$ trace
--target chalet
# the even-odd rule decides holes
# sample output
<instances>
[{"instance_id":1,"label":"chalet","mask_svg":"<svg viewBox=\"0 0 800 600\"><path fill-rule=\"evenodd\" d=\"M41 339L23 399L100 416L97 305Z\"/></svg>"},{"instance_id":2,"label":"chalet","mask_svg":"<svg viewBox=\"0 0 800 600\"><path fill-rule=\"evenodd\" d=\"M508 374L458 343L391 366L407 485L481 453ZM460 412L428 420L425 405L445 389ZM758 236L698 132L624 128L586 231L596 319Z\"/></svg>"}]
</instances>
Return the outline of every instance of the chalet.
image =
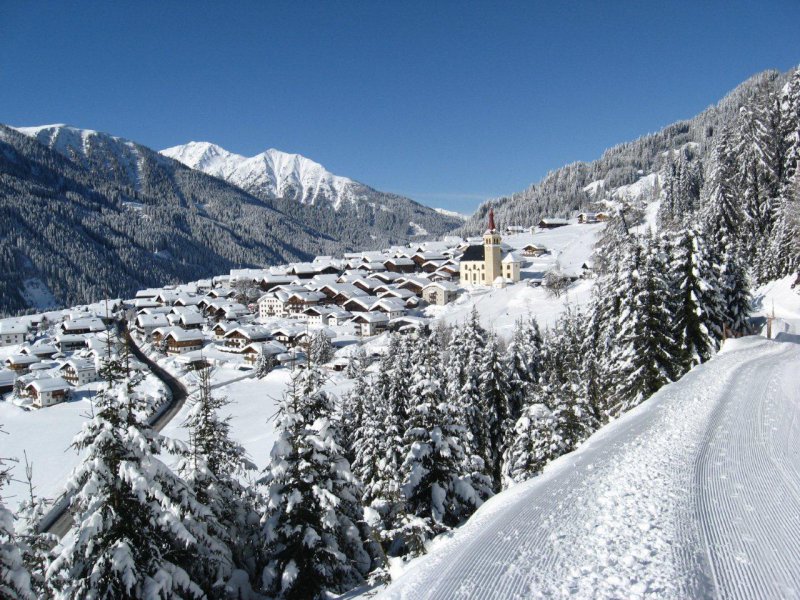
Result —
<instances>
[{"instance_id":1,"label":"chalet","mask_svg":"<svg viewBox=\"0 0 800 600\"><path fill-rule=\"evenodd\" d=\"M166 314L159 313L157 314L141 314L136 317L134 326L146 336L149 337L155 329L169 326L169 322Z\"/></svg>"},{"instance_id":2,"label":"chalet","mask_svg":"<svg viewBox=\"0 0 800 600\"><path fill-rule=\"evenodd\" d=\"M290 316L300 316L307 307L319 305L326 297L323 292L305 291L303 292L295 292L289 295L284 304L284 311Z\"/></svg>"},{"instance_id":3,"label":"chalet","mask_svg":"<svg viewBox=\"0 0 800 600\"><path fill-rule=\"evenodd\" d=\"M285 275L279 275L267 274L259 281L259 286L263 291L267 292L280 285L290 284L296 280L296 277Z\"/></svg>"},{"instance_id":4,"label":"chalet","mask_svg":"<svg viewBox=\"0 0 800 600\"><path fill-rule=\"evenodd\" d=\"M379 287L382 283L376 279L370 278L360 278L353 281L353 285L359 288L363 291L368 294L372 294L375 288Z\"/></svg>"},{"instance_id":5,"label":"chalet","mask_svg":"<svg viewBox=\"0 0 800 600\"><path fill-rule=\"evenodd\" d=\"M397 332L404 335L418 332L427 322L425 318L404 316L399 318L391 320L388 325L388 330L390 331Z\"/></svg>"},{"instance_id":6,"label":"chalet","mask_svg":"<svg viewBox=\"0 0 800 600\"><path fill-rule=\"evenodd\" d=\"M392 283L403 277L403 273L399 273L387 271L380 272L374 273L368 276L370 279L374 279L383 283Z\"/></svg>"},{"instance_id":7,"label":"chalet","mask_svg":"<svg viewBox=\"0 0 800 600\"><path fill-rule=\"evenodd\" d=\"M380 292L378 295L379 298L397 298L405 301L410 298L416 298L416 294L412 290L397 287L393 287Z\"/></svg>"},{"instance_id":8,"label":"chalet","mask_svg":"<svg viewBox=\"0 0 800 600\"><path fill-rule=\"evenodd\" d=\"M28 327L26 323L22 321L10 319L6 319L1 321L0 322L0 346L5 346L22 344L24 342L28 332Z\"/></svg>"},{"instance_id":9,"label":"chalet","mask_svg":"<svg viewBox=\"0 0 800 600\"><path fill-rule=\"evenodd\" d=\"M135 296L135 300L154 300L158 294L162 291L160 288L150 288L146 289L137 291Z\"/></svg>"},{"instance_id":10,"label":"chalet","mask_svg":"<svg viewBox=\"0 0 800 600\"><path fill-rule=\"evenodd\" d=\"M564 219L552 218L543 218L538 224L539 229L552 229L568 225L569 224L568 220Z\"/></svg>"},{"instance_id":11,"label":"chalet","mask_svg":"<svg viewBox=\"0 0 800 600\"><path fill-rule=\"evenodd\" d=\"M80 386L98 380L98 375L94 360L74 358L65 363L58 369L59 375L73 386Z\"/></svg>"},{"instance_id":12,"label":"chalet","mask_svg":"<svg viewBox=\"0 0 800 600\"><path fill-rule=\"evenodd\" d=\"M270 333L273 338L288 348L293 348L298 344L298 340L301 334L305 333L306 329L305 327L280 327L272 330Z\"/></svg>"},{"instance_id":13,"label":"chalet","mask_svg":"<svg viewBox=\"0 0 800 600\"><path fill-rule=\"evenodd\" d=\"M238 352L248 345L253 343L262 342L269 340L270 336L268 331L260 327L237 327L227 332L224 336L224 344L227 349Z\"/></svg>"},{"instance_id":14,"label":"chalet","mask_svg":"<svg viewBox=\"0 0 800 600\"><path fill-rule=\"evenodd\" d=\"M105 331L106 327L102 320L102 319L93 316L67 320L61 323L59 327L62 333L76 335L94 333Z\"/></svg>"},{"instance_id":15,"label":"chalet","mask_svg":"<svg viewBox=\"0 0 800 600\"><path fill-rule=\"evenodd\" d=\"M363 312L356 315L351 321L355 326L356 334L362 337L367 337L376 335L386 330L389 322L389 318L387 314L380 312Z\"/></svg>"},{"instance_id":16,"label":"chalet","mask_svg":"<svg viewBox=\"0 0 800 600\"><path fill-rule=\"evenodd\" d=\"M86 347L86 336L81 334L61 334L56 336L55 341L57 346L61 352L65 352L74 351Z\"/></svg>"},{"instance_id":17,"label":"chalet","mask_svg":"<svg viewBox=\"0 0 800 600\"><path fill-rule=\"evenodd\" d=\"M154 344L159 344L165 339L167 334L177 327L171 326L167 326L165 327L160 327L152 331L150 338Z\"/></svg>"},{"instance_id":18,"label":"chalet","mask_svg":"<svg viewBox=\"0 0 800 600\"><path fill-rule=\"evenodd\" d=\"M351 283L338 283L326 285L319 291L326 295L326 304L335 304L340 306L353 297L369 295L367 291Z\"/></svg>"},{"instance_id":19,"label":"chalet","mask_svg":"<svg viewBox=\"0 0 800 600\"><path fill-rule=\"evenodd\" d=\"M185 329L201 329L206 321L205 317L199 312L192 310L185 310L168 316L171 324L177 325Z\"/></svg>"},{"instance_id":20,"label":"chalet","mask_svg":"<svg viewBox=\"0 0 800 600\"><path fill-rule=\"evenodd\" d=\"M522 253L524 256L535 257L542 256L548 252L547 248L533 243L525 245L522 249Z\"/></svg>"},{"instance_id":21,"label":"chalet","mask_svg":"<svg viewBox=\"0 0 800 600\"><path fill-rule=\"evenodd\" d=\"M197 296L183 295L179 295L173 303L173 307L196 307L203 298Z\"/></svg>"},{"instance_id":22,"label":"chalet","mask_svg":"<svg viewBox=\"0 0 800 600\"><path fill-rule=\"evenodd\" d=\"M335 309L324 306L314 306L307 308L303 311L302 316L306 319L309 326L322 326L327 324L327 318Z\"/></svg>"},{"instance_id":23,"label":"chalet","mask_svg":"<svg viewBox=\"0 0 800 600\"><path fill-rule=\"evenodd\" d=\"M32 365L40 362L39 357L22 354L17 354L6 357L5 364L7 368L19 374L27 373Z\"/></svg>"},{"instance_id":24,"label":"chalet","mask_svg":"<svg viewBox=\"0 0 800 600\"><path fill-rule=\"evenodd\" d=\"M164 306L171 306L181 297L180 293L175 290L162 290L154 299L159 305Z\"/></svg>"},{"instance_id":25,"label":"chalet","mask_svg":"<svg viewBox=\"0 0 800 600\"><path fill-rule=\"evenodd\" d=\"M397 298L382 298L373 303L370 307L370 311L374 312L376 311L385 313L390 319L401 317L405 314L406 308L404 300Z\"/></svg>"},{"instance_id":26,"label":"chalet","mask_svg":"<svg viewBox=\"0 0 800 600\"><path fill-rule=\"evenodd\" d=\"M238 326L236 323L230 322L218 322L211 330L215 341L222 341L225 335L230 331L234 329Z\"/></svg>"},{"instance_id":27,"label":"chalet","mask_svg":"<svg viewBox=\"0 0 800 600\"><path fill-rule=\"evenodd\" d=\"M399 273L411 273L415 271L417 267L416 263L409 258L404 258L391 258L383 262L385 269L390 272Z\"/></svg>"},{"instance_id":28,"label":"chalet","mask_svg":"<svg viewBox=\"0 0 800 600\"><path fill-rule=\"evenodd\" d=\"M50 406L57 404L66 400L69 394L70 384L61 377L53 377L51 378L44 378L35 380L27 385L25 388L26 395L32 398L33 405L39 408Z\"/></svg>"},{"instance_id":29,"label":"chalet","mask_svg":"<svg viewBox=\"0 0 800 600\"><path fill-rule=\"evenodd\" d=\"M338 326L343 324L348 321L352 318L352 314L348 311L341 309L335 308L337 309L331 309L331 312L327 316L326 325L331 326Z\"/></svg>"},{"instance_id":30,"label":"chalet","mask_svg":"<svg viewBox=\"0 0 800 600\"><path fill-rule=\"evenodd\" d=\"M345 302L342 306L343 309L350 312L365 312L370 310L370 307L374 301L375 297L373 296L357 296Z\"/></svg>"},{"instance_id":31,"label":"chalet","mask_svg":"<svg viewBox=\"0 0 800 600\"><path fill-rule=\"evenodd\" d=\"M438 281L430 284L423 288L422 293L422 298L431 304L440 305L445 305L453 301L457 296L460 288L454 283L443 281Z\"/></svg>"},{"instance_id":32,"label":"chalet","mask_svg":"<svg viewBox=\"0 0 800 600\"><path fill-rule=\"evenodd\" d=\"M164 338L167 344L167 355L176 355L188 352L202 349L204 341L202 333L195 331L189 331L178 328L173 328L166 334Z\"/></svg>"},{"instance_id":33,"label":"chalet","mask_svg":"<svg viewBox=\"0 0 800 600\"><path fill-rule=\"evenodd\" d=\"M425 251L423 252L418 252L413 255L411 259L415 264L418 268L422 268L424 264L430 261L445 261L449 258L440 252L433 252Z\"/></svg>"},{"instance_id":34,"label":"chalet","mask_svg":"<svg viewBox=\"0 0 800 600\"><path fill-rule=\"evenodd\" d=\"M236 294L235 290L225 287L221 287L212 289L207 293L207 297L214 299L222 299L231 298L235 296Z\"/></svg>"},{"instance_id":35,"label":"chalet","mask_svg":"<svg viewBox=\"0 0 800 600\"><path fill-rule=\"evenodd\" d=\"M399 286L402 289L408 289L418 296L420 296L424 287L431 282L428 278L420 277L410 276L402 280L398 280Z\"/></svg>"},{"instance_id":36,"label":"chalet","mask_svg":"<svg viewBox=\"0 0 800 600\"><path fill-rule=\"evenodd\" d=\"M27 346L21 349L19 353L37 357L40 359L50 359L60 352L54 344L38 343L32 346Z\"/></svg>"},{"instance_id":37,"label":"chalet","mask_svg":"<svg viewBox=\"0 0 800 600\"><path fill-rule=\"evenodd\" d=\"M246 363L255 364L261 355L266 355L274 357L286 352L287 350L285 346L275 341L269 341L269 342L249 344L242 349L242 354Z\"/></svg>"},{"instance_id":38,"label":"chalet","mask_svg":"<svg viewBox=\"0 0 800 600\"><path fill-rule=\"evenodd\" d=\"M600 212L583 212L578 214L578 223L584 224L593 223L600 223L608 221L608 213Z\"/></svg>"}]
</instances>

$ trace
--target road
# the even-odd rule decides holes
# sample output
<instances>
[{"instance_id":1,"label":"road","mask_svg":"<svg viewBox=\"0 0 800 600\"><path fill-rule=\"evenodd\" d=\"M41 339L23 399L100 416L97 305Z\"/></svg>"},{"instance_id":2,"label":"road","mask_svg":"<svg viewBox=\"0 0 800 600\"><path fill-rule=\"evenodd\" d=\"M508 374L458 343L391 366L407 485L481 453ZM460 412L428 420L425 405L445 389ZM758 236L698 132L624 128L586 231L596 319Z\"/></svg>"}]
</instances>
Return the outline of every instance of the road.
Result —
<instances>
[{"instance_id":1,"label":"road","mask_svg":"<svg viewBox=\"0 0 800 600\"><path fill-rule=\"evenodd\" d=\"M128 342L131 353L140 361L148 367L152 373L162 381L171 392L171 398L168 404L151 419L150 424L157 431L161 431L180 411L188 396L188 391L180 381L158 365L142 352L131 336L124 321L117 321L117 330L124 335ZM61 497L53 511L46 517L44 530L61 538L69 531L73 523L68 504L68 498Z\"/></svg>"},{"instance_id":2,"label":"road","mask_svg":"<svg viewBox=\"0 0 800 600\"><path fill-rule=\"evenodd\" d=\"M637 409L597 433L577 451L554 462L543 475L504 492L488 502L464 526L447 539L435 541L428 555L414 561L380 597L397 599L526 598L795 598L800 597L800 443L800 344L748 338L732 342L733 347L661 391Z\"/></svg>"}]
</instances>

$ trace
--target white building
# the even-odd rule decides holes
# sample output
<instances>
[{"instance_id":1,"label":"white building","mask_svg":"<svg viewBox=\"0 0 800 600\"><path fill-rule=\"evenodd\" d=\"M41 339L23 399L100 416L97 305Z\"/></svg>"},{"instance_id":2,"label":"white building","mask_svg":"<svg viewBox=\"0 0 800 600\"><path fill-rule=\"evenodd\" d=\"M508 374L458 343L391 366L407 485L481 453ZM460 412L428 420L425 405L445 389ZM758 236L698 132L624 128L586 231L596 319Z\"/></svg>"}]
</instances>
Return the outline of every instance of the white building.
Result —
<instances>
[{"instance_id":1,"label":"white building","mask_svg":"<svg viewBox=\"0 0 800 600\"><path fill-rule=\"evenodd\" d=\"M1 321L0 322L0 346L18 345L23 343L28 332L27 324L18 320L10 319L6 319Z\"/></svg>"},{"instance_id":2,"label":"white building","mask_svg":"<svg viewBox=\"0 0 800 600\"><path fill-rule=\"evenodd\" d=\"M39 408L51 406L57 404L66 400L71 385L61 377L53 377L34 380L25 387L25 392L33 399L33 405Z\"/></svg>"},{"instance_id":3,"label":"white building","mask_svg":"<svg viewBox=\"0 0 800 600\"><path fill-rule=\"evenodd\" d=\"M58 369L61 376L65 380L74 386L80 386L98 380L98 375L94 360L80 359L75 358L66 362Z\"/></svg>"},{"instance_id":4,"label":"white building","mask_svg":"<svg viewBox=\"0 0 800 600\"><path fill-rule=\"evenodd\" d=\"M455 283L444 281L438 281L430 284L423 288L422 293L423 299L431 304L440 305L445 305L453 301L458 295L459 288Z\"/></svg>"}]
</instances>

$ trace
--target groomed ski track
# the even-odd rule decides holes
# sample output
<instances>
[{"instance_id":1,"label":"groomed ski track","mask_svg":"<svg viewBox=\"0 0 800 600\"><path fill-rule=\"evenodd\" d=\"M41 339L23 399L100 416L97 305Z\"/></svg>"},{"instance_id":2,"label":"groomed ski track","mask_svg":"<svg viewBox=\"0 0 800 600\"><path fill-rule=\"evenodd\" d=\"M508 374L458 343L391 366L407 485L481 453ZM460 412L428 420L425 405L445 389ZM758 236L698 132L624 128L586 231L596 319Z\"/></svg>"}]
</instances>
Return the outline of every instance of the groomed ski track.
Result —
<instances>
[{"instance_id":1,"label":"groomed ski track","mask_svg":"<svg viewBox=\"0 0 800 600\"><path fill-rule=\"evenodd\" d=\"M753 337L730 342L725 351L590 438L579 450L552 463L542 476L517 486L486 503L469 522L447 539L435 541L428 555L416 560L379 597L397 599L520 599L546 597L611 598L800 598L800 344Z\"/></svg>"}]
</instances>

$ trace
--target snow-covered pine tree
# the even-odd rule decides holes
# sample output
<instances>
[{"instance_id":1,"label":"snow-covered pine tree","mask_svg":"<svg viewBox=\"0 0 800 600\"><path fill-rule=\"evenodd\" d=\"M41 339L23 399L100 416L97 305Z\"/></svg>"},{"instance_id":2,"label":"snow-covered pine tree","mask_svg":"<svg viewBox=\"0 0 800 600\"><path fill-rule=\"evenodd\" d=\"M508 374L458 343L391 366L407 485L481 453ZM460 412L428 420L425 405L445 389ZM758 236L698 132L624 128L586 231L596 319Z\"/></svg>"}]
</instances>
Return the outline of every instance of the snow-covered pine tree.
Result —
<instances>
[{"instance_id":1,"label":"snow-covered pine tree","mask_svg":"<svg viewBox=\"0 0 800 600\"><path fill-rule=\"evenodd\" d=\"M408 528L417 534L415 551L420 552L419 536L435 535L460 524L483 502L475 487L465 459L465 428L457 423L457 409L447 398L442 387L441 349L430 334L420 336L413 354L414 372L410 386L409 416L405 430L405 440L409 450L403 465L404 484L403 488L409 517Z\"/></svg>"},{"instance_id":2,"label":"snow-covered pine tree","mask_svg":"<svg viewBox=\"0 0 800 600\"><path fill-rule=\"evenodd\" d=\"M521 415L515 423L509 444L504 453L503 468L503 487L507 489L516 483L524 481L540 473L546 464L558 456L561 449L557 442L556 424L552 411L544 404L533 399L541 399L534 390L530 390L532 401L524 409Z\"/></svg>"},{"instance_id":3,"label":"snow-covered pine tree","mask_svg":"<svg viewBox=\"0 0 800 600\"><path fill-rule=\"evenodd\" d=\"M538 381L540 368L542 348L542 339L537 322L533 316L526 319L520 319L516 322L513 336L505 354L504 360L508 383L509 393L509 412L513 423L519 418L529 389L534 382Z\"/></svg>"},{"instance_id":4,"label":"snow-covered pine tree","mask_svg":"<svg viewBox=\"0 0 800 600\"><path fill-rule=\"evenodd\" d=\"M402 492L403 477L402 466L409 449L405 438L409 396L408 387L412 377L410 338L393 335L388 352L381 364L381 372L386 371L388 375L387 386L379 386L381 403L380 415L381 419L377 424L376 475L370 494L370 506L380 517L380 529L377 533L386 552L391 555L399 555L405 551L405 535L408 523L404 496Z\"/></svg>"},{"instance_id":5,"label":"snow-covered pine tree","mask_svg":"<svg viewBox=\"0 0 800 600\"><path fill-rule=\"evenodd\" d=\"M263 592L286 600L322 598L329 591L341 593L362 582L372 566L373 559L365 548L362 508L360 502L361 491L337 440L340 436L334 416L334 399L322 389L324 380L318 369L312 366L297 373L280 405L276 426L277 438L271 453L271 461L261 481L267 488L267 508L262 520L266 544L267 564L262 573Z\"/></svg>"},{"instance_id":6,"label":"snow-covered pine tree","mask_svg":"<svg viewBox=\"0 0 800 600\"><path fill-rule=\"evenodd\" d=\"M674 257L671 265L670 284L674 305L674 337L681 347L681 372L686 372L694 365L708 361L717 350L719 341L722 337L722 319L721 294L718 267L710 264L704 251L702 241L695 230L687 229L678 234L674 247Z\"/></svg>"},{"instance_id":7,"label":"snow-covered pine tree","mask_svg":"<svg viewBox=\"0 0 800 600\"><path fill-rule=\"evenodd\" d=\"M17 514L17 535L22 551L24 564L31 577L31 588L36 598L44 598L50 595L46 582L46 572L51 560L51 550L58 542L57 536L40 530L41 523L49 508L48 503L36 496L33 481L33 468L25 456L25 473L28 486L29 497L21 504Z\"/></svg>"},{"instance_id":8,"label":"snow-covered pine tree","mask_svg":"<svg viewBox=\"0 0 800 600\"><path fill-rule=\"evenodd\" d=\"M503 454L508 443L508 437L515 421L511 417L510 401L511 391L509 387L506 367L501 355L496 337L491 334L481 357L482 361L480 366L479 389L481 407L486 420L488 442L487 457L493 492L498 493L502 488L502 464Z\"/></svg>"},{"instance_id":9,"label":"snow-covered pine tree","mask_svg":"<svg viewBox=\"0 0 800 600\"><path fill-rule=\"evenodd\" d=\"M724 268L721 290L721 307L723 314L723 337L745 335L749 333L749 317L753 307L750 289L750 282L739 245L733 245L728 248L723 260Z\"/></svg>"},{"instance_id":10,"label":"snow-covered pine tree","mask_svg":"<svg viewBox=\"0 0 800 600\"><path fill-rule=\"evenodd\" d=\"M36 598L31 587L31 577L23 561L23 553L15 531L14 515L4 504L0 494L0 598L27 600L32 600ZM10 479L10 470L2 458L0 456L0 493ZM6 433L0 429L0 434Z\"/></svg>"},{"instance_id":11,"label":"snow-covered pine tree","mask_svg":"<svg viewBox=\"0 0 800 600\"><path fill-rule=\"evenodd\" d=\"M308 359L310 364L320 366L330 361L334 355L334 350L330 339L324 330L320 329L311 336L308 352Z\"/></svg>"},{"instance_id":12,"label":"snow-covered pine tree","mask_svg":"<svg viewBox=\"0 0 800 600\"><path fill-rule=\"evenodd\" d=\"M731 147L730 134L724 131L716 145L710 178L711 186L710 195L702 216L703 235L711 250L719 257L726 255L731 247L738 245L742 239L745 216L736 186L737 169L736 158Z\"/></svg>"},{"instance_id":13,"label":"snow-covered pine tree","mask_svg":"<svg viewBox=\"0 0 800 600\"><path fill-rule=\"evenodd\" d=\"M203 521L209 531L225 545L230 555L230 559L215 563L198 562L191 572L197 581L205 581L204 588L213 590L213 595L220 597L235 596L240 593L243 579L250 580L251 586L257 584L258 568L261 563L260 549L261 541L258 535L259 513L259 499L253 487L242 484L240 478L256 470L256 466L247 456L243 447L232 439L230 433L230 417L224 417L219 414L229 403L227 398L213 394L211 388L211 368L199 370L199 389L184 423L189 435L189 450L179 463L178 471L200 502L211 511Z\"/></svg>"},{"instance_id":14,"label":"snow-covered pine tree","mask_svg":"<svg viewBox=\"0 0 800 600\"><path fill-rule=\"evenodd\" d=\"M265 378L275 367L277 363L274 355L262 351L258 355L254 368L256 377L260 379Z\"/></svg>"},{"instance_id":15,"label":"snow-covered pine tree","mask_svg":"<svg viewBox=\"0 0 800 600\"><path fill-rule=\"evenodd\" d=\"M56 597L60 599L106 598L130 599L139 598L204 598L211 592L190 576L193 565L205 562L213 572L216 564L227 560L227 549L206 529L205 520L211 512L196 499L187 485L156 457L163 452L182 453L185 447L156 433L144 420L147 407L129 391L126 381L118 385L104 389L95 397L94 416L74 439L73 446L83 454L82 462L73 472L67 484L75 523L63 546L59 547L47 573L48 585L57 590Z\"/></svg>"},{"instance_id":16,"label":"snow-covered pine tree","mask_svg":"<svg viewBox=\"0 0 800 600\"><path fill-rule=\"evenodd\" d=\"M665 275L667 267L655 240L650 236L641 250L642 256L636 260L639 265L630 272L630 292L626 294L620 318L620 332L617 339L615 358L617 404L611 410L612 417L621 414L640 403L663 386L676 378L675 364L680 360L680 347L674 338L672 328L673 318L669 311L669 284Z\"/></svg>"},{"instance_id":17,"label":"snow-covered pine tree","mask_svg":"<svg viewBox=\"0 0 800 600\"><path fill-rule=\"evenodd\" d=\"M472 477L474 486L484 500L492 495L492 458L489 429L490 416L486 413L480 392L480 380L484 349L486 345L488 334L480 324L478 312L473 308L467 321L453 331L447 350L447 358L445 371L446 387L444 391L448 403L455 407L458 423L464 428L466 460Z\"/></svg>"}]
</instances>

